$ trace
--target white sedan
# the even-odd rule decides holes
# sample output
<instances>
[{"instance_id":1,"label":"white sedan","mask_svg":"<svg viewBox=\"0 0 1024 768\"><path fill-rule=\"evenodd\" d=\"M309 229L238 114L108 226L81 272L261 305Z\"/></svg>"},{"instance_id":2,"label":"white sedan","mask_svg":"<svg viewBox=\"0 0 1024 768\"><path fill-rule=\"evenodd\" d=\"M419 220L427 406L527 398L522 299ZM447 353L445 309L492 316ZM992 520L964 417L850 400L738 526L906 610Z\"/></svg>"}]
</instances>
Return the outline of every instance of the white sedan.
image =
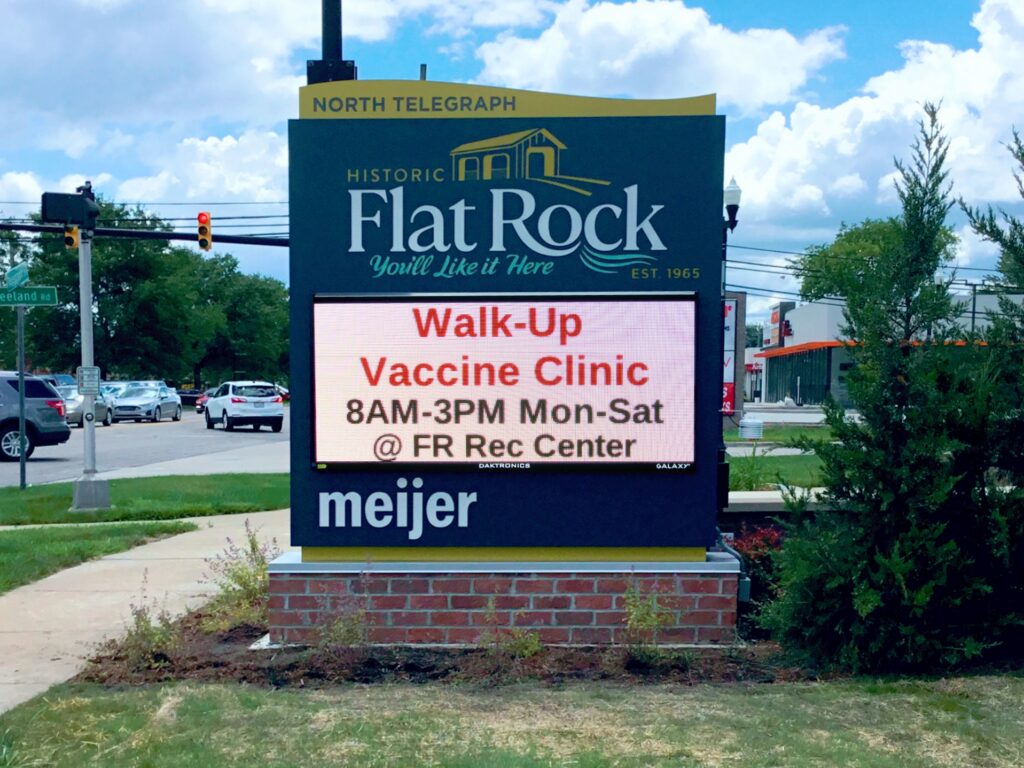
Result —
<instances>
[{"instance_id":1,"label":"white sedan","mask_svg":"<svg viewBox=\"0 0 1024 768\"><path fill-rule=\"evenodd\" d=\"M206 404L205 413L206 427L211 430L219 423L229 432L238 426L251 425L256 431L266 424L276 433L282 430L284 414L283 400L272 383L256 381L235 381L224 383L213 393Z\"/></svg>"}]
</instances>

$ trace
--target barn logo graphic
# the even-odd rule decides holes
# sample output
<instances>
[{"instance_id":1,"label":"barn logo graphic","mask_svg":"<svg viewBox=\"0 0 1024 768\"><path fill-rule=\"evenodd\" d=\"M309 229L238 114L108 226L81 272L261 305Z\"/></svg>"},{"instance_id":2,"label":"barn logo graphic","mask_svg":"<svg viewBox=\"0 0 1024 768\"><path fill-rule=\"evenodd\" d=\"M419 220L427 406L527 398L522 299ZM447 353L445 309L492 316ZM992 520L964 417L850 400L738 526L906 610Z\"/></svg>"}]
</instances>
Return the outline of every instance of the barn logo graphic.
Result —
<instances>
[{"instance_id":1,"label":"barn logo graphic","mask_svg":"<svg viewBox=\"0 0 1024 768\"><path fill-rule=\"evenodd\" d=\"M450 151L452 178L458 182L503 181L535 182L556 187L588 198L597 189L611 186L611 182L607 180L571 175L563 171L562 156L568 146L545 128L534 128L461 144ZM657 261L656 256L634 253L615 254L583 245L576 251L583 264L592 271L607 274L613 274L624 268L651 265Z\"/></svg>"},{"instance_id":2,"label":"barn logo graphic","mask_svg":"<svg viewBox=\"0 0 1024 768\"><path fill-rule=\"evenodd\" d=\"M559 187L584 196L590 196L594 187L606 187L610 185L610 181L567 175L562 172L562 152L567 149L566 145L546 129L540 128L521 131L463 144L451 150L453 178L459 181L528 180Z\"/></svg>"}]
</instances>

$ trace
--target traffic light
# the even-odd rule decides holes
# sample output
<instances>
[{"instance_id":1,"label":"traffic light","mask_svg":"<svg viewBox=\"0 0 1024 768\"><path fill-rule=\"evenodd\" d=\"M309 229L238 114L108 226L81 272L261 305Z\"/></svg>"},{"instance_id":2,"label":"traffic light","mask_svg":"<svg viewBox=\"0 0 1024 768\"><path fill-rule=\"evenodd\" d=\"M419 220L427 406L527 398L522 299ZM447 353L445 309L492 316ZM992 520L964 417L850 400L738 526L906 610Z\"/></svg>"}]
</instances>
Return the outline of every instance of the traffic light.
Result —
<instances>
[{"instance_id":1,"label":"traffic light","mask_svg":"<svg viewBox=\"0 0 1024 768\"><path fill-rule=\"evenodd\" d=\"M78 226L66 226L64 232L64 243L66 248L71 249L76 249L79 247L80 235L80 231Z\"/></svg>"},{"instance_id":2,"label":"traffic light","mask_svg":"<svg viewBox=\"0 0 1024 768\"><path fill-rule=\"evenodd\" d=\"M209 212L200 212L197 217L198 227L197 226L198 243L200 248L205 251L211 250L213 241L212 234L212 220Z\"/></svg>"}]
</instances>

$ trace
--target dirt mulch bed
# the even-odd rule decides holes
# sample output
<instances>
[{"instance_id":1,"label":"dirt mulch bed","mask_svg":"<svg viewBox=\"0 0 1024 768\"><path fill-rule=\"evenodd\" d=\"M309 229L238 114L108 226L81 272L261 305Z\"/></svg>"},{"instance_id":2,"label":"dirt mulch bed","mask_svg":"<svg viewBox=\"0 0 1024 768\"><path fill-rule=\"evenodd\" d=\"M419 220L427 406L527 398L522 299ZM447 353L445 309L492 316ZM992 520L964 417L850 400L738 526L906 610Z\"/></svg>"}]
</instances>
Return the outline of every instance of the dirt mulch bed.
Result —
<instances>
[{"instance_id":1,"label":"dirt mulch bed","mask_svg":"<svg viewBox=\"0 0 1024 768\"><path fill-rule=\"evenodd\" d=\"M518 658L504 645L461 648L439 648L408 646L373 646L322 648L291 647L251 651L250 646L266 634L266 627L246 625L216 634L203 631L203 612L194 612L176 623L179 639L172 649L158 650L141 662L129 658L122 643L108 643L94 656L76 681L115 685L152 683L180 680L203 682L239 682L272 687L315 687L344 682L373 683L398 682L476 682L492 684L534 679L553 684L573 680L614 680L639 683L769 683L815 678L814 674L785 662L777 645L759 642L745 647L685 649L634 650L624 647L546 647L528 658Z\"/></svg>"}]
</instances>

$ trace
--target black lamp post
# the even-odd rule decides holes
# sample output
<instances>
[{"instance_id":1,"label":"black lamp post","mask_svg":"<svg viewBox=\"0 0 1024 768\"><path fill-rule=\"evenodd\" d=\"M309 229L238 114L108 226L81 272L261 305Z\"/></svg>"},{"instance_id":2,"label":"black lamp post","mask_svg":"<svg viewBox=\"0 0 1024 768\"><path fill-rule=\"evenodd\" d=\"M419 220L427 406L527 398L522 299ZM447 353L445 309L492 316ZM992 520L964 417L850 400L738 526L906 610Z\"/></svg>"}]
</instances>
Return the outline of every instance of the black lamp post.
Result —
<instances>
[{"instance_id":1,"label":"black lamp post","mask_svg":"<svg viewBox=\"0 0 1024 768\"><path fill-rule=\"evenodd\" d=\"M723 249L722 258L724 263L726 256L726 250L728 233L734 230L738 223L737 215L741 199L742 192L740 188L733 177L723 191L723 198L727 216L723 220ZM723 269L723 292L725 283L724 278L724 266Z\"/></svg>"},{"instance_id":2,"label":"black lamp post","mask_svg":"<svg viewBox=\"0 0 1024 768\"><path fill-rule=\"evenodd\" d=\"M737 215L741 197L741 190L733 177L723 191L724 204L727 216L723 218L722 238L721 297L724 306L726 287L726 262L728 233L735 229L738 223ZM726 456L726 447L724 441L724 433L721 433L720 444L718 455L718 506L720 515L728 504L729 482L729 468ZM723 419L719 418L720 428L724 431ZM724 312L720 312L720 317L724 317Z\"/></svg>"}]
</instances>

